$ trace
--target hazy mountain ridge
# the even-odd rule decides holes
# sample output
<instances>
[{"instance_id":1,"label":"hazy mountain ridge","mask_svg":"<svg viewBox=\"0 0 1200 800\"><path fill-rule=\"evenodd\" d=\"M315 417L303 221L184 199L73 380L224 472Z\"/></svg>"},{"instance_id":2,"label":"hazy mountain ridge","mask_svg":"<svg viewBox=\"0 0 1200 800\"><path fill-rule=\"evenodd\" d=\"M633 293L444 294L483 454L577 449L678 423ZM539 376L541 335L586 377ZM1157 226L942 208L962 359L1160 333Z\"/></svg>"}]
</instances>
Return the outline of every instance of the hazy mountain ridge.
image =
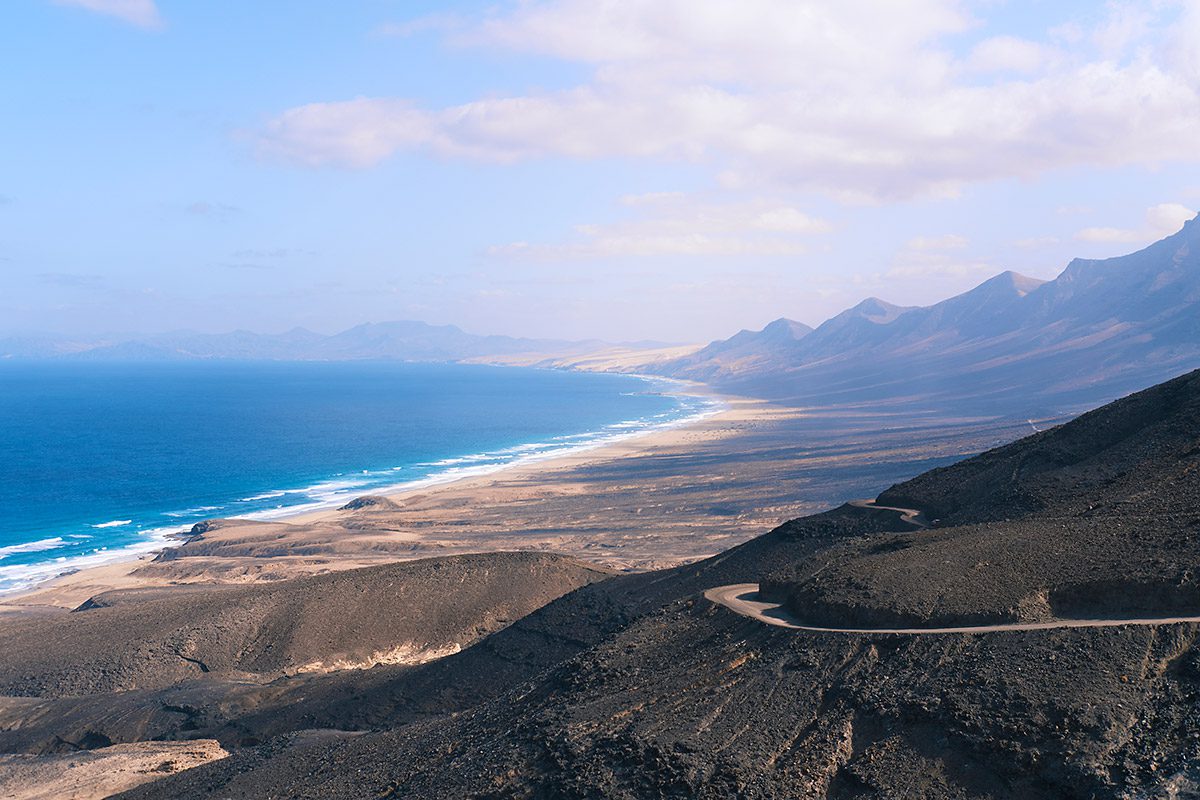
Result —
<instances>
[{"instance_id":1,"label":"hazy mountain ridge","mask_svg":"<svg viewBox=\"0 0 1200 800\"><path fill-rule=\"evenodd\" d=\"M814 328L783 317L759 331L743 331L698 349L644 341L617 345L596 340L573 341L470 334L455 326L409 321L366 323L329 336L298 328L278 335L241 330L222 334L180 332L141 337L107 335L97 338L34 336L0 339L0 359L156 360L211 359L336 361L366 359L486 363L597 371L645 372L712 383L722 389L797 405L826 405L885 401L923 404L932 410L1011 415L1075 413L1200 365L1200 216L1177 233L1135 253L1110 259L1076 259L1053 281L1041 281L1008 270L967 292L924 308L898 306L872 296Z\"/></svg>"},{"instance_id":2,"label":"hazy mountain ridge","mask_svg":"<svg viewBox=\"0 0 1200 800\"><path fill-rule=\"evenodd\" d=\"M708 346L691 357L655 365L654 371L674 377L710 380L729 389L802 404L867 401L903 397L943 405L967 401L1011 411L1048 406L1092 405L1200 365L1200 216L1177 233L1134 254L1103 260L1076 259L1054 280L1044 282L1012 272L1001 273L966 293L927 307L899 307L873 297L836 316L795 341L781 342L770 326L758 333L744 332ZM736 350L736 360L723 355Z\"/></svg>"},{"instance_id":3,"label":"hazy mountain ridge","mask_svg":"<svg viewBox=\"0 0 1200 800\"><path fill-rule=\"evenodd\" d=\"M534 353L572 354L595 351L612 345L596 340L573 341L470 334L453 325L431 325L415 320L363 324L329 336L298 327L280 334L262 334L244 330L215 334L181 331L142 337L59 337L48 335L0 339L0 359L18 360L53 359L99 360L174 360L207 359L327 361L378 359L443 362Z\"/></svg>"},{"instance_id":4,"label":"hazy mountain ridge","mask_svg":"<svg viewBox=\"0 0 1200 800\"><path fill-rule=\"evenodd\" d=\"M682 366L690 371L690 377L702 380L718 378L725 374L757 368L768 362L772 353L786 353L795 350L799 342L812 333L813 329L805 324L784 318L769 323L762 331L755 332L744 329L729 339L714 342L694 353L670 363Z\"/></svg>"}]
</instances>

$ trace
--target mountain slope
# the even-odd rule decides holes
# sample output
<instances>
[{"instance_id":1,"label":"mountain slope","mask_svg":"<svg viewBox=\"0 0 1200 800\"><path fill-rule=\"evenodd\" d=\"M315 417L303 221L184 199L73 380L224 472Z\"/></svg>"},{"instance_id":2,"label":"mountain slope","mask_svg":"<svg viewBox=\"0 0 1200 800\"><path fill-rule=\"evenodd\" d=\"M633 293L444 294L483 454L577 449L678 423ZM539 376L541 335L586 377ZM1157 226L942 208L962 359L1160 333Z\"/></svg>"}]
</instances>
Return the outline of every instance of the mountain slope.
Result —
<instances>
[{"instance_id":1,"label":"mountain slope","mask_svg":"<svg viewBox=\"0 0 1200 800\"><path fill-rule=\"evenodd\" d=\"M774 362L792 357L801 341L814 330L802 323L781 317L757 332L744 330L727 340L715 342L672 363L680 370L687 370L690 378L702 380L707 380L769 367Z\"/></svg>"},{"instance_id":2,"label":"mountain slope","mask_svg":"<svg viewBox=\"0 0 1200 800\"><path fill-rule=\"evenodd\" d=\"M7 654L0 664L0 696L49 697L159 688L203 675L272 678L293 673L370 667L377 663L418 663L452 652L561 595L608 574L562 556L531 553L496 553L422 560L331 573L266 584L177 587L101 594L66 616L0 623L0 648Z\"/></svg>"},{"instance_id":3,"label":"mountain slope","mask_svg":"<svg viewBox=\"0 0 1200 800\"><path fill-rule=\"evenodd\" d=\"M1029 414L1087 408L1200 364L1200 216L1177 233L1135 254L1104 260L1074 260L1055 281L1042 282L1007 271L970 291L927 308L900 308L872 298L829 320L784 351L759 337L743 335L710 346L692 358L659 365L656 371L673 377L711 379L729 389L805 405L903 400L936 408L1011 414ZM720 352L735 341L742 356L735 365L699 356Z\"/></svg>"}]
</instances>

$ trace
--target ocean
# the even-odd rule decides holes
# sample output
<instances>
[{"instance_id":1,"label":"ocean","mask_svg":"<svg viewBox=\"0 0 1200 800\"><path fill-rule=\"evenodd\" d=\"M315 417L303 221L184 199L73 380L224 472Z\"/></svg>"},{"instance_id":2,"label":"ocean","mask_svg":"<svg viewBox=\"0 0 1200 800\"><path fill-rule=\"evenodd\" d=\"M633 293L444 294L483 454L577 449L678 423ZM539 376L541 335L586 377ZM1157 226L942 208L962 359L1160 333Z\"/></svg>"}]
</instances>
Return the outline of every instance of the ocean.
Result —
<instances>
[{"instance_id":1,"label":"ocean","mask_svg":"<svg viewBox=\"0 0 1200 800\"><path fill-rule=\"evenodd\" d=\"M389 363L240 363L228 362L130 363L45 362L0 364L0 593L20 590L73 570L161 548L171 536L204 519L232 516L265 519L342 505L355 497L435 483L595 447L711 414L721 406L718 400L687 394L677 382L633 376L480 366Z\"/></svg>"}]
</instances>

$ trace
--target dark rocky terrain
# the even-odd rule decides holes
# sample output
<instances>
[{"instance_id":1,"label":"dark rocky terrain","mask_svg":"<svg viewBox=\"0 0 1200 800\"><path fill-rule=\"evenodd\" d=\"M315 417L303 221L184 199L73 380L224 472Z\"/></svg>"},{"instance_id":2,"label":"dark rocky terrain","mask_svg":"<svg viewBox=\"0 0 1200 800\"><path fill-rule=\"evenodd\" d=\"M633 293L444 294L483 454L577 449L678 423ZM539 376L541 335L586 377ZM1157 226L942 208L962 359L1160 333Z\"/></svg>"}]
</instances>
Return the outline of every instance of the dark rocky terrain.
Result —
<instances>
[{"instance_id":1,"label":"dark rocky terrain","mask_svg":"<svg viewBox=\"0 0 1200 800\"><path fill-rule=\"evenodd\" d=\"M842 406L902 399L911 406L962 413L1005 414L1077 413L1200 365L1200 219L1193 219L1179 232L1133 254L1102 260L1074 259L1056 279L1044 282L1008 271L965 293L927 307L900 307L872 297L811 329L783 318L757 332L744 331L690 355L647 368L660 374L706 381L729 390L803 406Z\"/></svg>"},{"instance_id":2,"label":"dark rocky terrain","mask_svg":"<svg viewBox=\"0 0 1200 800\"><path fill-rule=\"evenodd\" d=\"M880 499L936 509L941 522L916 533L896 513L848 506L791 522L727 553L683 568L618 577L579 588L459 653L428 664L325 675L281 708L261 699L250 712L209 701L193 728L170 736L215 736L237 748L231 757L134 790L126 797L533 797L1112 798L1200 796L1200 654L1195 623L922 636L809 633L770 627L702 599L704 588L753 581L788 600L792 613L879 620L1122 617L1200 613L1193 576L1200 542L1200 373L1192 373L1039 435L891 488ZM130 692L120 697L148 708L167 702L165 694ZM120 718L104 731L120 733Z\"/></svg>"},{"instance_id":3,"label":"dark rocky terrain","mask_svg":"<svg viewBox=\"0 0 1200 800\"><path fill-rule=\"evenodd\" d=\"M107 592L66 615L4 620L0 628L0 750L4 752L57 752L83 746L164 738L196 727L194 710L205 703L232 703L240 695L250 704L287 693L283 689L319 683L325 674L361 674L379 664L401 670L456 652L568 592L610 574L565 557L533 553L497 553L421 560L256 585L190 586ZM169 687L178 701L166 698Z\"/></svg>"}]
</instances>

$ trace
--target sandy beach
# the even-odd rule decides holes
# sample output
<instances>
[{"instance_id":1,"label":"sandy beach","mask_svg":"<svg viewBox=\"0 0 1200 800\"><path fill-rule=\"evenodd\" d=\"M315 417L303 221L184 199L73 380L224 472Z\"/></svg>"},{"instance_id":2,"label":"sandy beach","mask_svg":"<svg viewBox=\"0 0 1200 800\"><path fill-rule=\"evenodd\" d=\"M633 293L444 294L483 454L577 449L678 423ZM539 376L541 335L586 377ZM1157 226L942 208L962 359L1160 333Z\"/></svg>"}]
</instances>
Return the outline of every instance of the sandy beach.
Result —
<instances>
[{"instance_id":1,"label":"sandy beach","mask_svg":"<svg viewBox=\"0 0 1200 800\"><path fill-rule=\"evenodd\" d=\"M891 483L938 463L1009 440L1017 434L991 421L942 421L936 436L928 434L928 423L888 411L808 410L786 407L751 398L722 396L725 409L701 420L576 453L377 497L355 508L322 510L269 521L215 520L177 546L129 560L87 568L0 599L0 614L62 613L105 591L189 584L245 584L435 556L517 550L561 553L621 572L657 569L705 558L762 533L782 522L857 497L872 496Z\"/></svg>"},{"instance_id":2,"label":"sandy beach","mask_svg":"<svg viewBox=\"0 0 1200 800\"><path fill-rule=\"evenodd\" d=\"M797 413L748 398L723 397L726 408L701 420L566 455L374 497L371 504L352 510L326 509L264 521L235 519L215 521L201 536L180 535L180 543L162 550L90 567L45 582L29 590L0 597L0 614L54 612L73 608L100 592L191 583L241 583L273 580L416 558L498 550L541 550L568 554L621 570L655 568L703 557L726 547L742 526L757 523L759 518L737 520L715 532L713 515L688 507L665 509L659 496L670 482L669 477L638 476L636 465L649 458L684 458L699 445L710 447ZM600 487L594 471L619 465L630 465L630 481ZM642 530L648 520L676 514L670 525Z\"/></svg>"}]
</instances>

